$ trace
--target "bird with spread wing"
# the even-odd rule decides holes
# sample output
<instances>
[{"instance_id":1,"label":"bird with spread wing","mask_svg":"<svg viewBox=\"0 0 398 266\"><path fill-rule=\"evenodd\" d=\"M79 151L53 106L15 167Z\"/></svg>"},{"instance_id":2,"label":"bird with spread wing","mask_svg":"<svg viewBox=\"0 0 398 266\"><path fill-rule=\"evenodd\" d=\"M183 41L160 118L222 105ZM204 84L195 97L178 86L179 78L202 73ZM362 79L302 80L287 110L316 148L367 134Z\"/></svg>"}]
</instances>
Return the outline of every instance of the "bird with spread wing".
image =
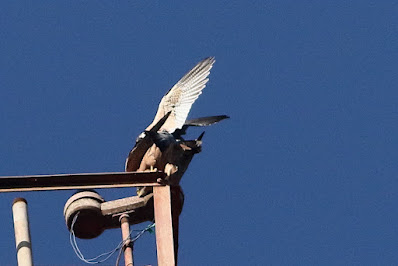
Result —
<instances>
[{"instance_id":1,"label":"bird with spread wing","mask_svg":"<svg viewBox=\"0 0 398 266\"><path fill-rule=\"evenodd\" d=\"M210 71L215 61L214 57L208 57L200 62L177 82L166 94L162 99L159 106L153 122L137 137L135 146L130 152L126 160L125 169L127 172L134 171L144 172L145 171L162 171L166 173L169 184L177 187L179 183L194 155L201 151L202 139L204 132L195 140L185 140L181 137L186 133L186 129L191 126L206 126L211 125L229 117L225 115L213 116L187 120L187 117L192 105L202 92L206 85ZM150 192L150 188L140 188L136 191L139 196L143 196Z\"/></svg>"}]
</instances>

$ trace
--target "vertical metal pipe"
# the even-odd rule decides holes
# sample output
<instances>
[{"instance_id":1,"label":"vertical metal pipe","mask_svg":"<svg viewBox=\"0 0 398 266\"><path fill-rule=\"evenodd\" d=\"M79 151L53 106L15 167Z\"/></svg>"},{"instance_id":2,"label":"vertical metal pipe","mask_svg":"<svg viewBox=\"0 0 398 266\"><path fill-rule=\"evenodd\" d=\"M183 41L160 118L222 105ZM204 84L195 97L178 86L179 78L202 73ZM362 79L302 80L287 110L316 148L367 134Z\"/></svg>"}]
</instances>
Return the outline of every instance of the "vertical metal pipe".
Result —
<instances>
[{"instance_id":1,"label":"vertical metal pipe","mask_svg":"<svg viewBox=\"0 0 398 266\"><path fill-rule=\"evenodd\" d=\"M27 201L22 198L16 198L13 202L12 208L13 214L14 227L15 235L16 247L18 266L29 266L33 265L31 246L27 208Z\"/></svg>"},{"instance_id":2,"label":"vertical metal pipe","mask_svg":"<svg viewBox=\"0 0 398 266\"><path fill-rule=\"evenodd\" d=\"M175 261L175 265L178 265L178 259L179 237L179 217L182 211L183 206L184 196L183 192L180 186L172 186L174 187L170 187L171 193L171 201L172 219L173 231L174 245Z\"/></svg>"},{"instance_id":3,"label":"vertical metal pipe","mask_svg":"<svg viewBox=\"0 0 398 266\"><path fill-rule=\"evenodd\" d=\"M122 237L123 241L125 241L123 248L124 248L124 254L125 266L133 266L133 259L132 248L130 245L130 232L129 215L127 214L122 214L119 219L121 223Z\"/></svg>"},{"instance_id":4,"label":"vertical metal pipe","mask_svg":"<svg viewBox=\"0 0 398 266\"><path fill-rule=\"evenodd\" d=\"M156 240L157 248L158 266L174 266L175 264L174 250L173 235L172 220L171 213L171 203L170 186L153 186L154 200L154 210L156 227Z\"/></svg>"}]
</instances>

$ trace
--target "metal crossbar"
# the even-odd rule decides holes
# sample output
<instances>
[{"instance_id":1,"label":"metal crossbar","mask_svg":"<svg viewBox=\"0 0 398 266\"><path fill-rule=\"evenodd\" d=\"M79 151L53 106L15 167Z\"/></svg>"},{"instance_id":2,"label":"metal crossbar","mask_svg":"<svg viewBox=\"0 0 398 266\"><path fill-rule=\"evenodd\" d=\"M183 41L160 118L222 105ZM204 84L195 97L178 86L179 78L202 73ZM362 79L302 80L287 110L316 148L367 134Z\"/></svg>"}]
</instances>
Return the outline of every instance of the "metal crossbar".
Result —
<instances>
[{"instance_id":1,"label":"metal crossbar","mask_svg":"<svg viewBox=\"0 0 398 266\"><path fill-rule=\"evenodd\" d=\"M46 175L16 176L8 176L0 177L0 192L36 191L53 190L84 189L105 188L133 187L142 186L157 186L162 185L157 181L165 179L165 174L161 172L109 172L105 173L90 173L68 174Z\"/></svg>"}]
</instances>

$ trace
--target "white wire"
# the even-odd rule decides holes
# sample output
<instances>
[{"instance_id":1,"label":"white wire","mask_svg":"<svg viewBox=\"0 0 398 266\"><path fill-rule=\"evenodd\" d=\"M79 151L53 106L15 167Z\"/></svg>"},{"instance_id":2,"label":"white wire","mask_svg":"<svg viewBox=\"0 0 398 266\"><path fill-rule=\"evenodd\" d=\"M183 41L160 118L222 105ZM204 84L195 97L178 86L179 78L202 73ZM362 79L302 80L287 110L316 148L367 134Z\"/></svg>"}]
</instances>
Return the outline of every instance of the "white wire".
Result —
<instances>
[{"instance_id":1,"label":"white wire","mask_svg":"<svg viewBox=\"0 0 398 266\"><path fill-rule=\"evenodd\" d=\"M116 252L121 249L131 236L131 232L127 239L120 241L118 245L112 250L108 252L103 253L95 257L90 259L86 259L79 248L77 243L76 238L74 231L74 226L76 222L78 216L80 212L78 212L73 218L70 230L70 242L73 249L78 258L84 262L88 264L98 264L103 262L107 260ZM134 238L130 240L132 244L133 243L141 237L146 231L150 231L155 226L155 222L151 224L144 229L139 232ZM101 259L99 259L103 257L106 256L105 258ZM119 254L121 254L121 251L120 252Z\"/></svg>"}]
</instances>

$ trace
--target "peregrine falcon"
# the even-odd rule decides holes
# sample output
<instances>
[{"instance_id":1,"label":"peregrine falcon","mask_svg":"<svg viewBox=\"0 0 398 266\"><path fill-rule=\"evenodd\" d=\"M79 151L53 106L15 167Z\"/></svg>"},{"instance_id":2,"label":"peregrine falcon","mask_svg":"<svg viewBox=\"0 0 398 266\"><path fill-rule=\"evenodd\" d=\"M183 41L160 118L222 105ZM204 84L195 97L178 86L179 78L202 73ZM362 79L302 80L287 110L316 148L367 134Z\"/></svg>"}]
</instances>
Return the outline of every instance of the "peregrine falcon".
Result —
<instances>
[{"instance_id":1,"label":"peregrine falcon","mask_svg":"<svg viewBox=\"0 0 398 266\"><path fill-rule=\"evenodd\" d=\"M206 126L211 125L229 117L224 115L197 118L187 121L187 117L192 105L202 92L206 85L210 71L215 61L214 57L208 57L200 62L186 74L165 94L160 103L153 122L137 137L135 146L130 152L126 160L125 169L126 172L135 171L141 172L146 171L161 171L166 173L168 183L173 186L178 186L181 179L194 155L201 151L202 139L204 132L195 140L184 140L182 136L186 133L187 128L191 126ZM136 191L139 196L143 196L150 192L150 188L140 188Z\"/></svg>"}]
</instances>

